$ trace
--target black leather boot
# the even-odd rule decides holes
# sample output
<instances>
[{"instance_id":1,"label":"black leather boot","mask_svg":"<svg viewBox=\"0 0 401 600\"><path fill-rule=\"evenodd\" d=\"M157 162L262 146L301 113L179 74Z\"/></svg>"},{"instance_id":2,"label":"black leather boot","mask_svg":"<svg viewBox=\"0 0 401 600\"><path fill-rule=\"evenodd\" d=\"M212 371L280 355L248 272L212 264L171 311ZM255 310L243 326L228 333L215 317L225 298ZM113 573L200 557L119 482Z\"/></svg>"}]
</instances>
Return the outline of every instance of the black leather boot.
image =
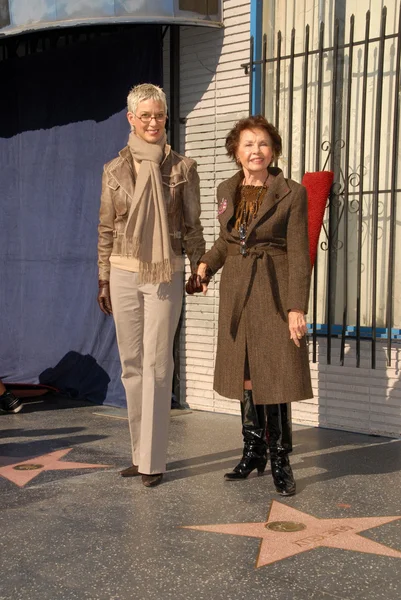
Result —
<instances>
[{"instance_id":1,"label":"black leather boot","mask_svg":"<svg viewBox=\"0 0 401 600\"><path fill-rule=\"evenodd\" d=\"M288 454L292 451L292 435L291 412L291 404L266 405L267 425L267 441L270 454L271 467L274 484L277 492L283 496L293 496L296 492L296 486L289 460Z\"/></svg>"},{"instance_id":2,"label":"black leather boot","mask_svg":"<svg viewBox=\"0 0 401 600\"><path fill-rule=\"evenodd\" d=\"M243 456L232 472L224 474L225 479L231 481L245 479L253 470L257 469L258 475L262 475L266 467L267 459L266 426L265 405L254 405L251 390L244 390L244 396L241 405L242 429L244 443Z\"/></svg>"}]
</instances>

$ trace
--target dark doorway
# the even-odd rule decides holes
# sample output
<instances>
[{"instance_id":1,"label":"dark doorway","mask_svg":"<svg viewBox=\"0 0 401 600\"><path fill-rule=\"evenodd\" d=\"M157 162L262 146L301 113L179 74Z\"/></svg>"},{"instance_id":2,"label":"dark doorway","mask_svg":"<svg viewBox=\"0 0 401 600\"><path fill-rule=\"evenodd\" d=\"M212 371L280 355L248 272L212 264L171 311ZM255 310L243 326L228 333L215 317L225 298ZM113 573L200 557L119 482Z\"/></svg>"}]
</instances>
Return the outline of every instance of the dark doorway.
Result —
<instances>
[{"instance_id":1,"label":"dark doorway","mask_svg":"<svg viewBox=\"0 0 401 600\"><path fill-rule=\"evenodd\" d=\"M128 130L125 114L126 96L131 86L143 82L162 83L162 32L160 26L78 28L14 37L0 42L0 174L1 233L0 238L0 299L2 310L0 329L0 375L7 381L35 383L42 371L55 365L70 351L93 357L111 379L107 392L107 402L118 405L125 402L120 380L120 369L112 320L104 317L97 307L97 225L103 164L113 158L126 143Z\"/></svg>"}]
</instances>

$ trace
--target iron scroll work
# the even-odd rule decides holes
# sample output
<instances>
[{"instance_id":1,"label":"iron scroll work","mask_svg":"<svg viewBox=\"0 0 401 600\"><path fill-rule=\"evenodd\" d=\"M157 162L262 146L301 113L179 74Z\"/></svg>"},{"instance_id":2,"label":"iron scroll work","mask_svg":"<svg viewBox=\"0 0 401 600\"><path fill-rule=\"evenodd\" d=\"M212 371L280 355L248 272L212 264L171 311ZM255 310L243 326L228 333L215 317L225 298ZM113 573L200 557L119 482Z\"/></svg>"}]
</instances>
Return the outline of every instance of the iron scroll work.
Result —
<instances>
[{"instance_id":1,"label":"iron scroll work","mask_svg":"<svg viewBox=\"0 0 401 600\"><path fill-rule=\"evenodd\" d=\"M325 24L320 22L318 45L310 48L310 25L305 28L303 52L296 52L296 31L291 32L290 51L285 55L282 34L278 32L272 57L267 56L267 35L263 37L262 47L257 49L251 37L249 62L241 65L249 76L250 115L254 105L254 93L263 113L283 134L283 145L287 161L287 177L301 180L305 172L329 169L334 172L334 180L327 205L319 249L320 258L314 269L310 333L313 345L313 361L317 362L317 340L324 335L327 345L327 363L332 364L333 338L340 338L340 364L344 365L347 352L346 341L354 340L357 367L366 366L362 358L361 340L370 341L370 367L375 369L378 339L384 340L387 365L391 366L392 352L401 339L401 318L399 306L395 317L395 296L400 277L395 258L396 235L400 235L396 217L397 201L401 205L401 188L398 170L400 137L401 6L394 32L386 34L387 8L382 7L379 36L371 36L371 13L366 12L364 39L354 41L355 17L351 15L347 41L342 24L336 20L330 46L325 46ZM367 102L368 81L375 84L370 107ZM308 109L314 102L313 126L307 126ZM324 65L327 72L329 60L333 80L324 82ZM385 119L387 124L387 146L382 142ZM318 288L322 286L322 278L326 281L318 299ZM361 99L355 103L357 84ZM323 277L318 279L322 263L324 267ZM387 151L385 163L380 152ZM381 171L385 170L388 176L383 180ZM301 108L295 115L294 104ZM374 56L374 70L369 61Z\"/></svg>"},{"instance_id":2,"label":"iron scroll work","mask_svg":"<svg viewBox=\"0 0 401 600\"><path fill-rule=\"evenodd\" d=\"M31 0L24 2L17 0L0 0L0 36L10 36L35 31L65 27L101 25L134 24L198 25L210 27L222 27L222 0L163 0L139 0L134 3L128 0L101 0L89 3L85 0L52 0L52 2L43 2L43 0Z\"/></svg>"}]
</instances>

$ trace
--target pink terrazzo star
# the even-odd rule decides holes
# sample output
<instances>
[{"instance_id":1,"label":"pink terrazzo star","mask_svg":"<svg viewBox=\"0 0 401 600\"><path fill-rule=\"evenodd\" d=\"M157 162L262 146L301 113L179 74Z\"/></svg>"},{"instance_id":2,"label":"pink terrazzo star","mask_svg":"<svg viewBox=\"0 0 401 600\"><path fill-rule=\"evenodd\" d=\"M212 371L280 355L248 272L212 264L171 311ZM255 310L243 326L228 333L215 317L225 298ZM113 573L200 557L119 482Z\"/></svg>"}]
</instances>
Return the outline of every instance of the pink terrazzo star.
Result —
<instances>
[{"instance_id":1,"label":"pink terrazzo star","mask_svg":"<svg viewBox=\"0 0 401 600\"><path fill-rule=\"evenodd\" d=\"M357 534L363 531L400 519L401 516L389 517L373 517L330 519L320 519L273 500L269 513L267 523L243 523L197 526L188 526L184 528L216 533L261 538L261 543L255 567L261 567L318 547L327 547L392 557L401 558L401 552Z\"/></svg>"},{"instance_id":2,"label":"pink terrazzo star","mask_svg":"<svg viewBox=\"0 0 401 600\"><path fill-rule=\"evenodd\" d=\"M72 448L51 452L51 453L15 462L15 458L12 459L0 457L0 475L21 487L25 486L29 482L43 471L56 470L82 469L93 468L101 468L108 467L111 465L95 464L61 461L60 459L72 450Z\"/></svg>"}]
</instances>

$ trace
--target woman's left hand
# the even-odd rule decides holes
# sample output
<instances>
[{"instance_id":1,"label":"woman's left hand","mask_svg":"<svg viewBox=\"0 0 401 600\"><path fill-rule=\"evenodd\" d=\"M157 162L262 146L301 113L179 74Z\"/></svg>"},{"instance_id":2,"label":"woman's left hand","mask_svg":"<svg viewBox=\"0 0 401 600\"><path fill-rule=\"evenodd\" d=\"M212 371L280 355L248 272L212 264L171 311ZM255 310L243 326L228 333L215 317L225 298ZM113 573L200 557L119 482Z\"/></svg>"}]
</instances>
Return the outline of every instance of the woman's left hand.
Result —
<instances>
[{"instance_id":1,"label":"woman's left hand","mask_svg":"<svg viewBox=\"0 0 401 600\"><path fill-rule=\"evenodd\" d=\"M290 337L293 341L297 347L300 347L300 340L306 335L307 331L307 327L305 317L303 312L298 310L290 310L288 313L288 322L290 333Z\"/></svg>"}]
</instances>

